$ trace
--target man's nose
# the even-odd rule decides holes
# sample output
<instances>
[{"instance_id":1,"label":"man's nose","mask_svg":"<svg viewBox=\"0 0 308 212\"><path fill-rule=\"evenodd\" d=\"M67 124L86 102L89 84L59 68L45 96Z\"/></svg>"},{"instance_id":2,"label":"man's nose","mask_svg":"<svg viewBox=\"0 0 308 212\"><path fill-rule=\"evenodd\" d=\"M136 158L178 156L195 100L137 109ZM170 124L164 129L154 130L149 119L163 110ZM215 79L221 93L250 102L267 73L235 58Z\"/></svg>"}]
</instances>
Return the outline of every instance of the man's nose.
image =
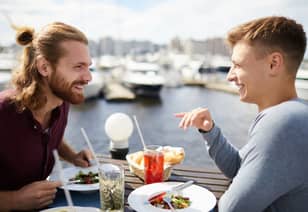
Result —
<instances>
[{"instance_id":1,"label":"man's nose","mask_svg":"<svg viewBox=\"0 0 308 212\"><path fill-rule=\"evenodd\" d=\"M91 74L92 71L88 68L87 67L86 73L85 73L83 78L84 78L85 81L90 82L92 79L92 72Z\"/></svg>"},{"instance_id":2,"label":"man's nose","mask_svg":"<svg viewBox=\"0 0 308 212\"><path fill-rule=\"evenodd\" d=\"M229 71L227 75L227 80L229 81L233 81L235 77L235 75L233 67L230 67Z\"/></svg>"}]
</instances>

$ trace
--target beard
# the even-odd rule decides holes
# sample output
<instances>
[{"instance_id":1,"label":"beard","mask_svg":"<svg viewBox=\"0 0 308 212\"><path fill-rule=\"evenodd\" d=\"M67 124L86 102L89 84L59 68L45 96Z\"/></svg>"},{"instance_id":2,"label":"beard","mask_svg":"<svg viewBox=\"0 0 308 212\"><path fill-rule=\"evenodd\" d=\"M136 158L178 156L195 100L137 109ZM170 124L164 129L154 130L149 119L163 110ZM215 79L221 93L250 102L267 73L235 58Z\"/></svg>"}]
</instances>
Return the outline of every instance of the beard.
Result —
<instances>
[{"instance_id":1,"label":"beard","mask_svg":"<svg viewBox=\"0 0 308 212\"><path fill-rule=\"evenodd\" d=\"M85 98L83 94L81 93L77 93L73 91L73 87L76 85L83 85L87 84L87 82L80 80L76 80L70 83L71 82L68 82L62 77L57 74L57 71L56 71L50 76L49 86L54 95L55 95L64 101L70 102L72 104L79 104L83 102Z\"/></svg>"}]
</instances>

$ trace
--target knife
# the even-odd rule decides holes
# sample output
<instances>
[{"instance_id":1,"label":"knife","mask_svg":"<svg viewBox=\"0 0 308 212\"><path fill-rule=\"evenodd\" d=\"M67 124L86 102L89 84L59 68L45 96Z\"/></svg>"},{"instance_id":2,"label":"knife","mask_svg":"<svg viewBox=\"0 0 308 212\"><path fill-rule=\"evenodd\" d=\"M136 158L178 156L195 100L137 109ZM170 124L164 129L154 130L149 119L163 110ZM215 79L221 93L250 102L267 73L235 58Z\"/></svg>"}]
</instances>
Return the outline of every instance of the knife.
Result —
<instances>
[{"instance_id":1,"label":"knife","mask_svg":"<svg viewBox=\"0 0 308 212\"><path fill-rule=\"evenodd\" d=\"M148 200L149 202L158 201L162 200L165 195L170 195L174 193L178 192L190 186L195 182L191 180L189 181L188 181L184 183L173 187L169 190L158 192L155 193L150 196Z\"/></svg>"}]
</instances>

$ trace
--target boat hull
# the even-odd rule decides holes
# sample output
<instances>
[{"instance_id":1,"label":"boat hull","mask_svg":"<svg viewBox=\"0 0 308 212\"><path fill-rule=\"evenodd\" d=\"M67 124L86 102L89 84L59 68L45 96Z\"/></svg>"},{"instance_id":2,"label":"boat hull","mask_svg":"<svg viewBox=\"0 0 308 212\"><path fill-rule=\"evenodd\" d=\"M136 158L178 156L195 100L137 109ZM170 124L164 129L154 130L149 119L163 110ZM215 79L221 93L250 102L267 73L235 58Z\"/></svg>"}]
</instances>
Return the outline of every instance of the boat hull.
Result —
<instances>
[{"instance_id":1,"label":"boat hull","mask_svg":"<svg viewBox=\"0 0 308 212\"><path fill-rule=\"evenodd\" d=\"M137 96L145 96L154 97L159 96L160 91L161 89L165 83L165 79L160 73L160 68L157 64L145 63L138 63L132 62L127 65L125 74L122 78L122 83L126 86L130 88Z\"/></svg>"},{"instance_id":2,"label":"boat hull","mask_svg":"<svg viewBox=\"0 0 308 212\"><path fill-rule=\"evenodd\" d=\"M130 88L137 96L141 96L156 97L160 95L160 92L163 86L164 85L148 85L142 84L126 83L126 86Z\"/></svg>"}]
</instances>

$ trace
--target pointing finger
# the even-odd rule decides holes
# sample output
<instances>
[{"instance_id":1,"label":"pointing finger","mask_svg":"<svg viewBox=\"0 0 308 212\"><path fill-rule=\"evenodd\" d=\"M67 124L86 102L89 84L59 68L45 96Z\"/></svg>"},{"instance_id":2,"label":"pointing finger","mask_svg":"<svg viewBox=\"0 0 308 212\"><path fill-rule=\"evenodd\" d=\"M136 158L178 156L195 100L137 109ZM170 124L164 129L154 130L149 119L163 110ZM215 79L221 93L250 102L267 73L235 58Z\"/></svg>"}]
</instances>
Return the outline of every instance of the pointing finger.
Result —
<instances>
[{"instance_id":1,"label":"pointing finger","mask_svg":"<svg viewBox=\"0 0 308 212\"><path fill-rule=\"evenodd\" d=\"M185 116L186 112L181 112L179 113L175 113L174 116L178 118L181 118Z\"/></svg>"}]
</instances>

